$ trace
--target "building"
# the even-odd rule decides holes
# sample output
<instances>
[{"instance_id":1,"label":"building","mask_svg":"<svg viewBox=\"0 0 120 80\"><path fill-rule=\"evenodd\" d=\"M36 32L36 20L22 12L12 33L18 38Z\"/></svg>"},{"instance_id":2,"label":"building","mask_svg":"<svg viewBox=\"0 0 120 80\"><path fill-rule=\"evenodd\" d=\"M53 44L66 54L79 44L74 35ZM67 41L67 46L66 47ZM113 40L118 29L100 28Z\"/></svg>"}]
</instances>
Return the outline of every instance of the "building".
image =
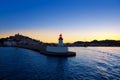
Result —
<instances>
[{"instance_id":1,"label":"building","mask_svg":"<svg viewBox=\"0 0 120 80\"><path fill-rule=\"evenodd\" d=\"M58 46L47 46L46 51L49 52L62 53L67 53L68 52L68 48L64 46L63 41L62 34L60 34L58 40Z\"/></svg>"},{"instance_id":2,"label":"building","mask_svg":"<svg viewBox=\"0 0 120 80\"><path fill-rule=\"evenodd\" d=\"M5 40L3 44L6 46L16 46L16 42L10 39L9 38L6 42Z\"/></svg>"}]
</instances>

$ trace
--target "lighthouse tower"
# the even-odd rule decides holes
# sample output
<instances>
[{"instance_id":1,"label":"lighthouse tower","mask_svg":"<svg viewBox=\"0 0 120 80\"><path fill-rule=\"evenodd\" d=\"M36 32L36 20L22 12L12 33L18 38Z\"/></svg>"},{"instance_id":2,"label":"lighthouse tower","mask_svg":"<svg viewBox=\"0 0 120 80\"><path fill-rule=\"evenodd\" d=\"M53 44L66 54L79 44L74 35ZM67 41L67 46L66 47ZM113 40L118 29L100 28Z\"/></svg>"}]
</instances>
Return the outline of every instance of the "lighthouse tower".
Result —
<instances>
[{"instance_id":1,"label":"lighthouse tower","mask_svg":"<svg viewBox=\"0 0 120 80\"><path fill-rule=\"evenodd\" d=\"M47 46L46 51L49 52L53 52L54 54L54 51L56 55L58 52L58 54L63 53L67 53L68 52L68 48L63 45L63 41L62 34L60 34L58 40L58 46Z\"/></svg>"},{"instance_id":2,"label":"lighthouse tower","mask_svg":"<svg viewBox=\"0 0 120 80\"><path fill-rule=\"evenodd\" d=\"M67 47L63 45L63 41L62 34L60 34L58 40L58 46L47 46L46 49L45 54L47 55L56 56L60 57L59 56L65 57L74 56L77 54L74 52L68 51L68 48ZM44 52L43 51L43 53L44 53Z\"/></svg>"},{"instance_id":3,"label":"lighthouse tower","mask_svg":"<svg viewBox=\"0 0 120 80\"><path fill-rule=\"evenodd\" d=\"M60 34L59 37L58 42L58 46L63 46L63 41L62 34Z\"/></svg>"}]
</instances>

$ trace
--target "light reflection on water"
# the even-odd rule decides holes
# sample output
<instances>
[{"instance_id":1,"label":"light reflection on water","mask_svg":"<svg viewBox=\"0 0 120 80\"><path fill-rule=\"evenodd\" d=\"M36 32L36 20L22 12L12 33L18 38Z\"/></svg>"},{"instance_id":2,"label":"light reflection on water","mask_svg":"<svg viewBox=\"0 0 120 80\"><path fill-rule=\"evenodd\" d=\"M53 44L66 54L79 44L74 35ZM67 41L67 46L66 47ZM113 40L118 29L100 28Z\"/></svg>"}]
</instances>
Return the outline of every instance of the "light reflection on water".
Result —
<instances>
[{"instance_id":1,"label":"light reflection on water","mask_svg":"<svg viewBox=\"0 0 120 80\"><path fill-rule=\"evenodd\" d=\"M115 80L120 79L120 48L118 47L70 47L69 50L74 51L77 53L76 57L63 58L49 57L45 56L33 51L24 49L17 48L13 48L7 47L9 48L1 47L0 48L0 80L41 80Z\"/></svg>"}]
</instances>

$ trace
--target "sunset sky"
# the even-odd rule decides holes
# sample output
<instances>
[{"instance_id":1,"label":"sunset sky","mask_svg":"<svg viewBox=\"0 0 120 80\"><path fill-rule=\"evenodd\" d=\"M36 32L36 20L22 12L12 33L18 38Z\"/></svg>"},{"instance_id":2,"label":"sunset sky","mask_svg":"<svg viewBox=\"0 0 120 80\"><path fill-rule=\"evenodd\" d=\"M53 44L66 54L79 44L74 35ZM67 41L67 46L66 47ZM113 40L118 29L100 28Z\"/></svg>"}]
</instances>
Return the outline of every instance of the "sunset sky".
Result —
<instances>
[{"instance_id":1,"label":"sunset sky","mask_svg":"<svg viewBox=\"0 0 120 80\"><path fill-rule=\"evenodd\" d=\"M60 33L63 34L64 42L84 41L90 41L95 39L97 40L112 39L116 40L120 40L120 0L0 0L0 38L6 37L14 34L19 33L23 35L28 36L32 38L40 40L44 42L54 42L56 43L58 39L58 36Z\"/></svg>"}]
</instances>

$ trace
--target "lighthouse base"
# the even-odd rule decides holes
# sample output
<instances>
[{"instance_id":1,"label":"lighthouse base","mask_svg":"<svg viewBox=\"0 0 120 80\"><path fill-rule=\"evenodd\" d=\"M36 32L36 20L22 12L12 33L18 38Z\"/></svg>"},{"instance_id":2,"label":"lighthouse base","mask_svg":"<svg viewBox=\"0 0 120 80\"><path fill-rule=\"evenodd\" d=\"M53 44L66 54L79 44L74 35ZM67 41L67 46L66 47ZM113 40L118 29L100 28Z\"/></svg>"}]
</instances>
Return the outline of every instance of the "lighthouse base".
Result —
<instances>
[{"instance_id":1,"label":"lighthouse base","mask_svg":"<svg viewBox=\"0 0 120 80\"><path fill-rule=\"evenodd\" d=\"M76 56L76 53L74 52L68 51L68 48L66 47L52 46L47 46L45 53L44 51L43 53L49 56L63 57L69 57Z\"/></svg>"},{"instance_id":2,"label":"lighthouse base","mask_svg":"<svg viewBox=\"0 0 120 80\"><path fill-rule=\"evenodd\" d=\"M66 47L54 46L47 46L46 51L51 52L61 53L65 53L68 52L68 48Z\"/></svg>"}]
</instances>

